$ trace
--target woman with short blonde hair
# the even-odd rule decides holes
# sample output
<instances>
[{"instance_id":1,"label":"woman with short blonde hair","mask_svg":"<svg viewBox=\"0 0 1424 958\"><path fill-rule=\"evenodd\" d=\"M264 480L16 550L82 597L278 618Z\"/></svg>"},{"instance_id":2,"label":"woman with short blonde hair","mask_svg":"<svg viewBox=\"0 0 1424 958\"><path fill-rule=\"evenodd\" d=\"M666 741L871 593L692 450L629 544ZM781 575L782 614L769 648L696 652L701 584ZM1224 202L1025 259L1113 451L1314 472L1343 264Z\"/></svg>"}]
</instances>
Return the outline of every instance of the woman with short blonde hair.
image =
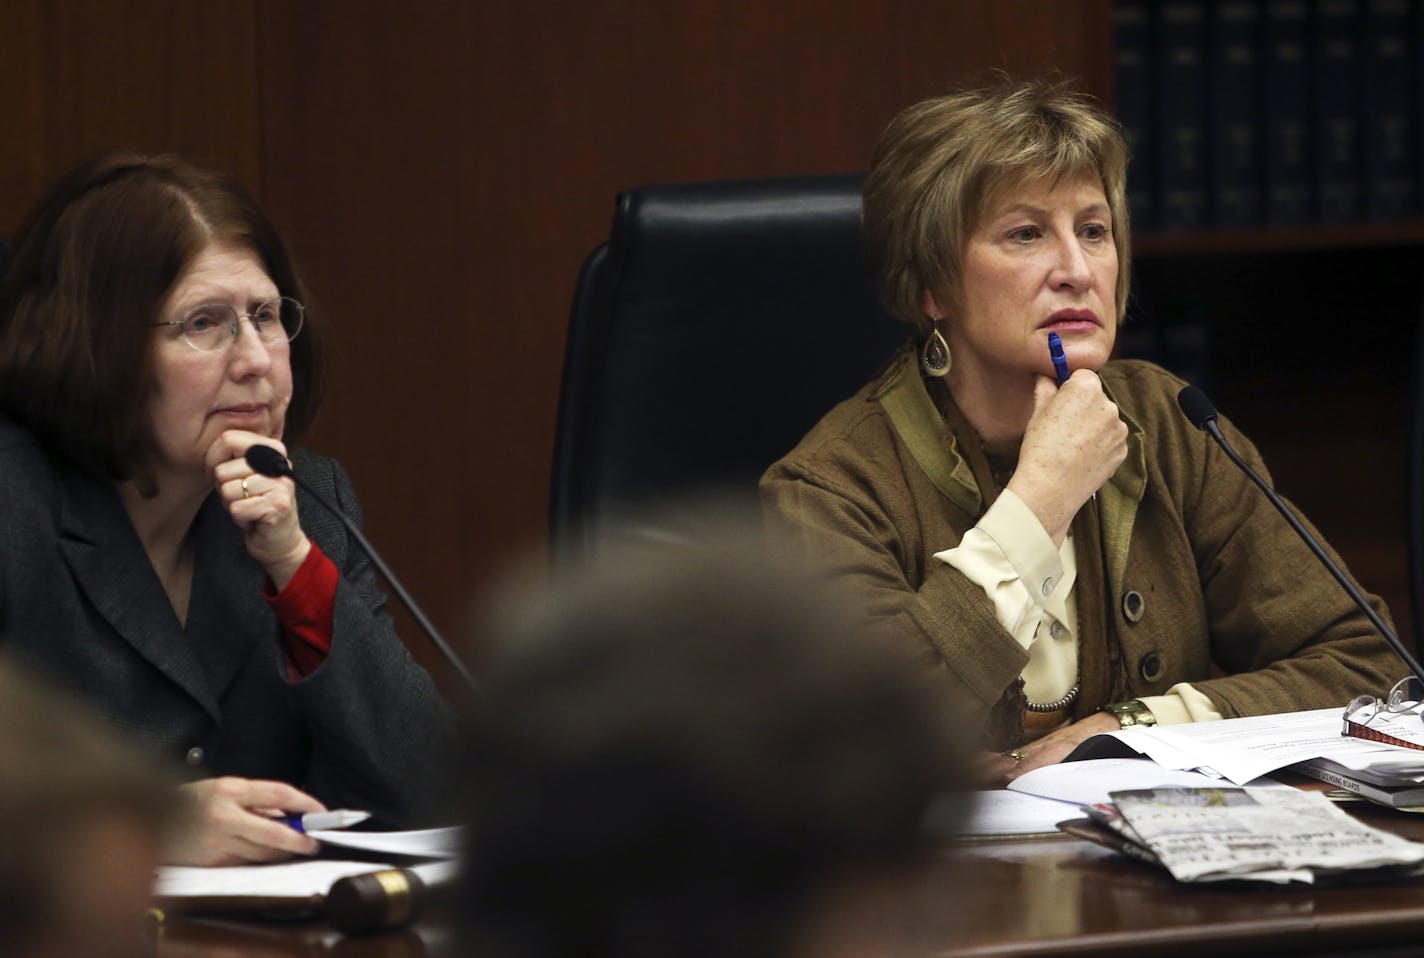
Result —
<instances>
[{"instance_id":1,"label":"woman with short blonde hair","mask_svg":"<svg viewBox=\"0 0 1424 958\"><path fill-rule=\"evenodd\" d=\"M833 410L761 480L770 525L809 561L827 564L856 594L884 637L927 665L983 727L985 780L999 782L1064 757L1087 736L1131 724L1171 723L1342 705L1357 693L1387 689L1403 667L1365 618L1240 472L1180 415L1174 399L1184 383L1151 363L1110 359L1128 295L1130 258L1124 142L1114 122L1090 100L1060 84L1005 83L916 103L894 119L879 142L863 193L864 240L884 302L917 332L884 374ZM1251 443L1223 419L1229 440L1260 472L1265 468Z\"/></svg>"}]
</instances>

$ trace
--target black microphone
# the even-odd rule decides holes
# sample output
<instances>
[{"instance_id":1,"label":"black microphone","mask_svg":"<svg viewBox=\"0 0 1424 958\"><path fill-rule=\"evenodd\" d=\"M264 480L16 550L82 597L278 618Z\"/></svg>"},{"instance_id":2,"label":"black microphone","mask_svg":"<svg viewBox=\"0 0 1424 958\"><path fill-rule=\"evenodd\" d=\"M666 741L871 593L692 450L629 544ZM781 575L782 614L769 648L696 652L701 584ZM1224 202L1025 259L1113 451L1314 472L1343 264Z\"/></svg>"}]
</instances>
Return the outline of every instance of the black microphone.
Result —
<instances>
[{"instance_id":1,"label":"black microphone","mask_svg":"<svg viewBox=\"0 0 1424 958\"><path fill-rule=\"evenodd\" d=\"M1210 399L1197 387L1188 384L1178 394L1178 404L1186 418L1196 427L1209 433L1223 451L1260 489L1386 640L1395 653L1403 660L1417 678L1424 682L1424 670L1389 627L1372 608L1361 593L1277 494L1237 453L1226 440L1218 423L1218 414Z\"/></svg>"},{"instance_id":2,"label":"black microphone","mask_svg":"<svg viewBox=\"0 0 1424 958\"><path fill-rule=\"evenodd\" d=\"M448 663L474 691L479 692L478 684L459 658L440 635L434 626L360 530L344 513L329 502L293 471L288 460L272 447L254 443L247 451L245 457L247 464L257 472L271 478L289 477L339 520L364 551L403 603L415 620Z\"/></svg>"}]
</instances>

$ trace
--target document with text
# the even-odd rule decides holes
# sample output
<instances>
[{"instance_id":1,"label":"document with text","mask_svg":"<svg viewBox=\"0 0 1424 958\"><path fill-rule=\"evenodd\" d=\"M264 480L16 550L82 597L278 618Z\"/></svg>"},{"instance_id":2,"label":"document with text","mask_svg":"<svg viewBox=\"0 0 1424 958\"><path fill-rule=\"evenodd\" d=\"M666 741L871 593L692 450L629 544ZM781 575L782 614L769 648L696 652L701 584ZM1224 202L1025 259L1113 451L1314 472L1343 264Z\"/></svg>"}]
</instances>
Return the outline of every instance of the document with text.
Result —
<instances>
[{"instance_id":1,"label":"document with text","mask_svg":"<svg viewBox=\"0 0 1424 958\"><path fill-rule=\"evenodd\" d=\"M1325 709L1167 726L1134 727L1101 734L1085 741L1069 755L1067 761L1142 754L1166 769L1200 770L1241 785L1288 766L1322 757L1350 769L1385 768L1401 775L1417 776L1424 783L1424 752L1342 735L1342 708Z\"/></svg>"}]
</instances>

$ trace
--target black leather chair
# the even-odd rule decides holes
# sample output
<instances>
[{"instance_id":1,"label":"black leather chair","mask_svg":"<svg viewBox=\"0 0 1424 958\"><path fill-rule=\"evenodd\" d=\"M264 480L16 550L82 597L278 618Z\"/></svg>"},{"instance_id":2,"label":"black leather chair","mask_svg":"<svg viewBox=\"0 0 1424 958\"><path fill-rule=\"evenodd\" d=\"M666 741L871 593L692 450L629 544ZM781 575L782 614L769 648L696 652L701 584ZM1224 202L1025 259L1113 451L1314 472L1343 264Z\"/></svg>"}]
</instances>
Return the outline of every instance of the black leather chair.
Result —
<instances>
[{"instance_id":1,"label":"black leather chair","mask_svg":"<svg viewBox=\"0 0 1424 958\"><path fill-rule=\"evenodd\" d=\"M634 516L645 520L650 508L666 518L667 527L638 531L659 536L677 535L677 505L714 490L753 503L758 477L837 402L847 397L878 371L910 331L881 309L862 258L859 231L860 176L843 176L644 187L619 194L610 240L591 253L581 272L573 304L562 383L551 487L551 531L557 556L585 556Z\"/></svg>"}]
</instances>

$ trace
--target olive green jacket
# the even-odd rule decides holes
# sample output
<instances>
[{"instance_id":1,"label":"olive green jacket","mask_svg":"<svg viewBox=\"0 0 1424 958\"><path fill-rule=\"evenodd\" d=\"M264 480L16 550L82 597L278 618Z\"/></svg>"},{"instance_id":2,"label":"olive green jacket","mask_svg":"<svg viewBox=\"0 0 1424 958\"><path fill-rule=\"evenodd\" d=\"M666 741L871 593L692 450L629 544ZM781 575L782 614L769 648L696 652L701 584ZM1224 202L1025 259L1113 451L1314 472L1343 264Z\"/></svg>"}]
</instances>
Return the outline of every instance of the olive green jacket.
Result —
<instances>
[{"instance_id":1,"label":"olive green jacket","mask_svg":"<svg viewBox=\"0 0 1424 958\"><path fill-rule=\"evenodd\" d=\"M1102 601L1093 603L1079 583L1081 692L1073 715L1084 717L1112 700L1164 693L1177 682L1191 682L1225 717L1340 706L1360 692L1383 693L1406 669L1347 596L1263 496L1207 436L1185 420L1174 399L1184 383L1164 370L1142 361L1116 361L1103 368L1101 380L1129 427L1128 458L1074 523L1077 564L1107 571ZM955 546L986 509L958 437L950 431L926 390L912 352L906 350L881 377L835 408L761 478L761 494L771 530L807 560L824 566L858 592L868 615L889 639L932 668L975 713L989 718L986 745L1005 748L1020 741L1021 672L1029 656L999 623L985 591L932 555ZM1223 418L1220 425L1233 447L1265 477L1266 470L1254 446ZM1089 536L1076 533L1093 509L1102 511ZM1381 600L1370 597L1378 613L1389 618Z\"/></svg>"}]
</instances>

